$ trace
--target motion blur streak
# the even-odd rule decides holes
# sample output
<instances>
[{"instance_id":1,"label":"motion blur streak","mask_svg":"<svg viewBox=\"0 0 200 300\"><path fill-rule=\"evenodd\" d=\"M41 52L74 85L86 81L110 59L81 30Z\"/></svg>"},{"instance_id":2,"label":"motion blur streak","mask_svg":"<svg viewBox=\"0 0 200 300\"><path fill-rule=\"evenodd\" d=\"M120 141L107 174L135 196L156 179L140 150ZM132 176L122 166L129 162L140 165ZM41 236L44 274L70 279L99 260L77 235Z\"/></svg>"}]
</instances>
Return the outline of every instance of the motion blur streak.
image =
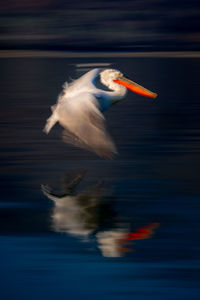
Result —
<instances>
[{"instance_id":1,"label":"motion blur streak","mask_svg":"<svg viewBox=\"0 0 200 300\"><path fill-rule=\"evenodd\" d=\"M143 227L137 229L136 232L131 233L131 232L126 235L128 235L127 239L129 240L133 240L144 239L150 238L153 233L153 230L157 228L159 225L159 223L149 223L147 226Z\"/></svg>"}]
</instances>

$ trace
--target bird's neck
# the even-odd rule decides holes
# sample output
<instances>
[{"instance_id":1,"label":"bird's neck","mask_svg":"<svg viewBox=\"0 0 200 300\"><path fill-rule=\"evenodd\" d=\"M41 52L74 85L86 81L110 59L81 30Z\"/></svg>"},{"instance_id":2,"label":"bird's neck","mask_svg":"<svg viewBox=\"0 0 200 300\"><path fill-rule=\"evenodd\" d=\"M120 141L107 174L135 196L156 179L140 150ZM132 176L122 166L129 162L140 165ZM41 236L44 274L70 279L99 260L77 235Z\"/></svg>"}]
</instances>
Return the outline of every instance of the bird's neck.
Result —
<instances>
[{"instance_id":1,"label":"bird's neck","mask_svg":"<svg viewBox=\"0 0 200 300\"><path fill-rule=\"evenodd\" d=\"M125 97L127 90L126 88L121 85L117 84L116 83L112 89L112 91L107 92L107 96L108 95L111 102L114 103L119 101Z\"/></svg>"},{"instance_id":2,"label":"bird's neck","mask_svg":"<svg viewBox=\"0 0 200 300\"><path fill-rule=\"evenodd\" d=\"M112 91L98 90L96 94L99 101L100 109L102 112L106 110L112 105L118 102L125 97L127 90L126 88L117 84L115 84L115 85L112 89ZM109 88L111 89L110 85Z\"/></svg>"}]
</instances>

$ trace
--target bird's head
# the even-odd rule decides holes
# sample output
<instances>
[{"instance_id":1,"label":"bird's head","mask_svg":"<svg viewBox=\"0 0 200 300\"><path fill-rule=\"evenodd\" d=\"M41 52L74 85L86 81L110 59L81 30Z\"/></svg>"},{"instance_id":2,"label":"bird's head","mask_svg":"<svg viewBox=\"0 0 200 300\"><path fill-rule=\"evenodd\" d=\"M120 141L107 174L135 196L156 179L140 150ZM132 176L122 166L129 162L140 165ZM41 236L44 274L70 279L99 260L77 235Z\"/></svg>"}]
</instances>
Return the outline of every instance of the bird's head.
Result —
<instances>
[{"instance_id":1,"label":"bird's head","mask_svg":"<svg viewBox=\"0 0 200 300\"><path fill-rule=\"evenodd\" d=\"M120 76L124 76L123 75L120 71L113 69L107 69L105 70L100 73L100 78L102 83L110 89L113 90L115 90L119 88L119 86L120 85L116 84L115 80L117 80Z\"/></svg>"},{"instance_id":2,"label":"bird's head","mask_svg":"<svg viewBox=\"0 0 200 300\"><path fill-rule=\"evenodd\" d=\"M130 90L136 93L147 97L156 98L157 96L157 94L148 90L140 85L123 76L123 75L120 71L113 69L106 69L100 73L100 76L101 82L109 88L113 90L115 90L119 88L119 85L129 89Z\"/></svg>"}]
</instances>

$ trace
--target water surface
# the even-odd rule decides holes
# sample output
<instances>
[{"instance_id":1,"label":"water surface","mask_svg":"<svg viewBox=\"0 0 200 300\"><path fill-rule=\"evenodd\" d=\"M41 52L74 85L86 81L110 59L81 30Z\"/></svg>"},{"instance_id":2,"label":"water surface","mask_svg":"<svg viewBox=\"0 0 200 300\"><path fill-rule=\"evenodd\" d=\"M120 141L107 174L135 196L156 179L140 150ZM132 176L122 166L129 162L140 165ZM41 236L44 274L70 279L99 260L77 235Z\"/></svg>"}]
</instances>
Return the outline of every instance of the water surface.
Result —
<instances>
[{"instance_id":1,"label":"water surface","mask_svg":"<svg viewBox=\"0 0 200 300\"><path fill-rule=\"evenodd\" d=\"M1 132L1 167L0 172L1 198L0 205L1 279L2 287L0 293L1 299L43 299L54 299L61 297L72 299L170 299L199 299L199 268L200 156L200 115L198 71L200 66L200 58L145 57L141 58L102 58L48 58L0 58L1 71L1 108L0 112ZM50 111L50 106L54 104L65 80L76 78L92 67L103 65L121 70L128 77L159 94L157 99L153 100L129 93L123 101L105 113L108 129L116 143L119 154L114 160L104 160L89 152L63 143L61 139L61 129L58 124L47 137L42 130ZM74 189L71 205L62 207L62 217L68 221L59 223L60 213L55 201L48 198L41 190L41 185L50 187L52 192L59 196L66 193L66 188L80 173L83 177ZM109 252L102 248L102 232L109 239L103 241L104 246L109 244Z\"/></svg>"}]
</instances>

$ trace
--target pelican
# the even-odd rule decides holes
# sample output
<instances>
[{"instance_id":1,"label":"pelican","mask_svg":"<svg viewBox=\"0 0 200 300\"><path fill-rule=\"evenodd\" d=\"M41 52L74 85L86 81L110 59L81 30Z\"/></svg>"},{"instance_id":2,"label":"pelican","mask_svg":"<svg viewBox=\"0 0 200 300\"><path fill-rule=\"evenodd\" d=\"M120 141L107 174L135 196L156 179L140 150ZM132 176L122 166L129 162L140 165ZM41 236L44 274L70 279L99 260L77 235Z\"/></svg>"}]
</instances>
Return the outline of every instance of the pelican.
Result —
<instances>
[{"instance_id":1,"label":"pelican","mask_svg":"<svg viewBox=\"0 0 200 300\"><path fill-rule=\"evenodd\" d=\"M157 94L150 91L123 76L123 75L120 71L113 69L108 69L104 70L96 68L96 69L91 70L76 80L69 84L66 82L63 87L63 91L60 95L56 104L51 107L52 113L48 119L44 128L44 131L47 135L52 128L58 121L63 128L64 126L63 139L65 142L70 143L79 147L85 148L94 152L100 156L106 158L112 158L117 152L116 147L112 139L106 130L105 125L105 120L103 114L105 110L125 97L128 89L134 92L147 97L156 98ZM99 78L101 83L110 90L97 89L96 81Z\"/></svg>"}]
</instances>

